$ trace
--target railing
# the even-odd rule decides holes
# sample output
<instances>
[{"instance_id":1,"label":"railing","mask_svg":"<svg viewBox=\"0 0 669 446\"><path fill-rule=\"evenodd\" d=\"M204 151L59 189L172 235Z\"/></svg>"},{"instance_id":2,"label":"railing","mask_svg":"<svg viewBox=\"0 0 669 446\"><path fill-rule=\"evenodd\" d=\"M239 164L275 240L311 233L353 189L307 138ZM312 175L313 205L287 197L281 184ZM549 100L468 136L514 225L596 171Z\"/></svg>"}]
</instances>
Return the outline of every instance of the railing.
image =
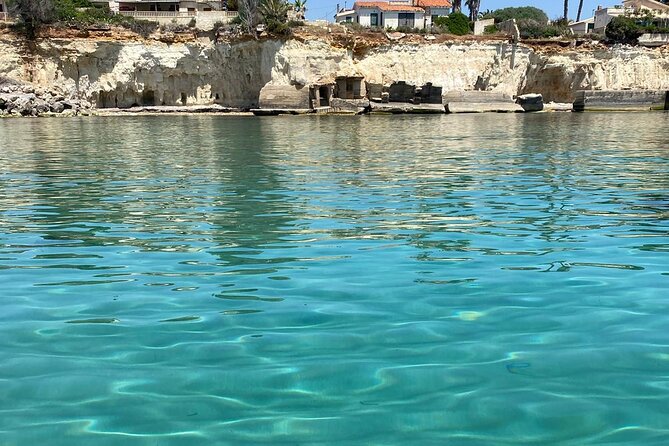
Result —
<instances>
[{"instance_id":1,"label":"railing","mask_svg":"<svg viewBox=\"0 0 669 446\"><path fill-rule=\"evenodd\" d=\"M173 18L184 17L182 18L194 17L197 15L196 11L120 11L120 14L123 15L138 18Z\"/></svg>"},{"instance_id":2,"label":"railing","mask_svg":"<svg viewBox=\"0 0 669 446\"><path fill-rule=\"evenodd\" d=\"M0 12L0 21L9 21L9 16L7 12Z\"/></svg>"},{"instance_id":3,"label":"railing","mask_svg":"<svg viewBox=\"0 0 669 446\"><path fill-rule=\"evenodd\" d=\"M120 14L137 18L184 18L195 17L199 15L206 15L230 18L237 17L238 13L237 11L119 11Z\"/></svg>"}]
</instances>

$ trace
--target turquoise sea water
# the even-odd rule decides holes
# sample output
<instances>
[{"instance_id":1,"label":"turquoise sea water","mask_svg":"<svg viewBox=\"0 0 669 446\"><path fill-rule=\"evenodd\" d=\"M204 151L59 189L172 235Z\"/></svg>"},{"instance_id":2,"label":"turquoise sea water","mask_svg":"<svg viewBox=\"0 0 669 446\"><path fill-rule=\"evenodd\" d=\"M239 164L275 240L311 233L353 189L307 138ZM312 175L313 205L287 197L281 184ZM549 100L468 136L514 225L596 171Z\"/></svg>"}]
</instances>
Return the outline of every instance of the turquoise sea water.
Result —
<instances>
[{"instance_id":1,"label":"turquoise sea water","mask_svg":"<svg viewBox=\"0 0 669 446\"><path fill-rule=\"evenodd\" d=\"M207 116L0 120L0 445L507 445L669 445L669 113L646 114L568 114L413 117L305 117L257 119Z\"/></svg>"}]
</instances>

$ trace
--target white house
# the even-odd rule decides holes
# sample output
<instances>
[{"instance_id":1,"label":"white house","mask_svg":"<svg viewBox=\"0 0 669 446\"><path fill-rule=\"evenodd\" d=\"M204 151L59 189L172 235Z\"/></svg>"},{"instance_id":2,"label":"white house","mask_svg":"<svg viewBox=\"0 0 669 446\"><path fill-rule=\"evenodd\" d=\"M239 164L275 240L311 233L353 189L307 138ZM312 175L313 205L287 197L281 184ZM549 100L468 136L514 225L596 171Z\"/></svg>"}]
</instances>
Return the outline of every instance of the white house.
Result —
<instances>
[{"instance_id":1,"label":"white house","mask_svg":"<svg viewBox=\"0 0 669 446\"><path fill-rule=\"evenodd\" d=\"M423 29L431 26L433 19L442 16L447 16L451 11L451 5L450 0L390 0L388 1L359 1L354 4L353 9L339 11L335 17L337 23L354 22L366 27L395 28L414 28Z\"/></svg>"},{"instance_id":2,"label":"white house","mask_svg":"<svg viewBox=\"0 0 669 446\"><path fill-rule=\"evenodd\" d=\"M591 18L586 19L576 22L572 22L567 26L572 30L574 34L581 35L590 33L594 30L595 18L591 16Z\"/></svg>"},{"instance_id":3,"label":"white house","mask_svg":"<svg viewBox=\"0 0 669 446\"><path fill-rule=\"evenodd\" d=\"M595 11L594 22L594 32L604 31L607 25L612 21L614 17L625 15L631 15L637 13L643 13L650 10L658 19L669 19L669 5L664 4L656 0L625 0L622 5L606 8L599 8Z\"/></svg>"},{"instance_id":4,"label":"white house","mask_svg":"<svg viewBox=\"0 0 669 446\"><path fill-rule=\"evenodd\" d=\"M217 22L230 22L238 15L237 11L227 11L227 1L223 0L91 0L94 5L108 7L113 12L133 17L137 19L149 20L165 25L170 24L189 25L194 22L199 29L208 30L212 29Z\"/></svg>"}]
</instances>

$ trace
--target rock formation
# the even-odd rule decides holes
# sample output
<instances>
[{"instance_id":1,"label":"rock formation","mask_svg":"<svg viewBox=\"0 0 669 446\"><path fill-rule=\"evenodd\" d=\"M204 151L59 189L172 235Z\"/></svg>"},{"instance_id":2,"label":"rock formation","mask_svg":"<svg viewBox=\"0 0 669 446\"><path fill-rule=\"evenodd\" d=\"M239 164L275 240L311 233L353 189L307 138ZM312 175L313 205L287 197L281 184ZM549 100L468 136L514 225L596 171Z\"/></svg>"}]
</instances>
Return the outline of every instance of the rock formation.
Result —
<instances>
[{"instance_id":1,"label":"rock formation","mask_svg":"<svg viewBox=\"0 0 669 446\"><path fill-rule=\"evenodd\" d=\"M267 85L301 86L331 84L339 76L359 76L372 85L404 81L413 85L424 85L429 82L445 90L488 90L515 96L524 93L541 93L546 101L571 102L577 89L669 89L669 54L666 50L627 47L557 50L550 52L502 42L390 43L358 52L320 39L250 40L235 42L218 42L204 38L189 42L165 43L157 41L78 38L40 40L29 52L17 36L3 33L0 37L0 76L48 92L53 97L79 101L80 108L88 102L94 107L129 107L135 105L198 105L219 104L223 106L248 109L258 107L261 88Z\"/></svg>"}]
</instances>

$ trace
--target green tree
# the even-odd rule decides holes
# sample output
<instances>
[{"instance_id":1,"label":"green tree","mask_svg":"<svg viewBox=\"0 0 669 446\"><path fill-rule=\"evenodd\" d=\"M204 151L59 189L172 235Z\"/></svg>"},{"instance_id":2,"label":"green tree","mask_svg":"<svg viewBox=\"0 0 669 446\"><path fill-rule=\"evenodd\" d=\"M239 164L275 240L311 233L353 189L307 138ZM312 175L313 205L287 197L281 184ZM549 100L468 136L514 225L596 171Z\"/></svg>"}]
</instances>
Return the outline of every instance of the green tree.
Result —
<instances>
[{"instance_id":1,"label":"green tree","mask_svg":"<svg viewBox=\"0 0 669 446\"><path fill-rule=\"evenodd\" d=\"M434 24L444 30L456 35L465 35L470 32L469 21L467 17L460 12L453 12L447 17L439 17L435 19Z\"/></svg>"},{"instance_id":2,"label":"green tree","mask_svg":"<svg viewBox=\"0 0 669 446\"><path fill-rule=\"evenodd\" d=\"M486 14L487 17L494 18L497 23L512 19L519 21L524 19L531 20L544 24L547 24L549 19L546 13L541 9L534 7L509 7L507 8L499 9Z\"/></svg>"},{"instance_id":3,"label":"green tree","mask_svg":"<svg viewBox=\"0 0 669 446\"><path fill-rule=\"evenodd\" d=\"M614 18L607 26L605 31L606 37L614 42L632 44L636 43L643 32L642 28L638 25L634 19L626 16L619 16Z\"/></svg>"},{"instance_id":4,"label":"green tree","mask_svg":"<svg viewBox=\"0 0 669 446\"><path fill-rule=\"evenodd\" d=\"M305 18L306 10L306 6L307 0L294 0L294 9L300 19L304 20Z\"/></svg>"},{"instance_id":5,"label":"green tree","mask_svg":"<svg viewBox=\"0 0 669 446\"><path fill-rule=\"evenodd\" d=\"M286 0L263 0L258 9L266 26L268 31L276 33L282 33L287 32L288 28L286 25L288 12L291 8L291 6Z\"/></svg>"}]
</instances>

